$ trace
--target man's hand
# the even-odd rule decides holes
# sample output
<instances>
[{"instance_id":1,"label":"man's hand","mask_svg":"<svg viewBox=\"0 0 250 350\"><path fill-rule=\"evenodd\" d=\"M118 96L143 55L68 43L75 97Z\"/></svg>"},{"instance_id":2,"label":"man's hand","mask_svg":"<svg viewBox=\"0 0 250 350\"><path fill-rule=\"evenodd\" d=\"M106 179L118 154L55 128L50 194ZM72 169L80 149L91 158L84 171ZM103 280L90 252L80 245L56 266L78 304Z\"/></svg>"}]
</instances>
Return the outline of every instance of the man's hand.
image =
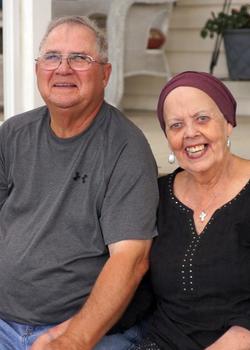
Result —
<instances>
[{"instance_id":1,"label":"man's hand","mask_svg":"<svg viewBox=\"0 0 250 350\"><path fill-rule=\"evenodd\" d=\"M34 343L30 349L31 350L83 350L74 338L73 335L68 334L67 331L69 325L72 319L70 319L50 329L45 333L40 336Z\"/></svg>"},{"instance_id":2,"label":"man's hand","mask_svg":"<svg viewBox=\"0 0 250 350\"><path fill-rule=\"evenodd\" d=\"M82 345L77 344L74 338L72 338L66 333L53 340L50 335L49 333L45 333L44 335L40 336L30 349L33 350L85 350L82 346Z\"/></svg>"},{"instance_id":3,"label":"man's hand","mask_svg":"<svg viewBox=\"0 0 250 350\"><path fill-rule=\"evenodd\" d=\"M148 256L152 241L150 240L125 240L109 245L110 256L99 275L91 292L87 300L82 308L75 316L65 323L61 324L54 328L52 328L38 339L33 345L30 350L91 350L105 334L119 319L129 303L144 274L148 268Z\"/></svg>"}]
</instances>

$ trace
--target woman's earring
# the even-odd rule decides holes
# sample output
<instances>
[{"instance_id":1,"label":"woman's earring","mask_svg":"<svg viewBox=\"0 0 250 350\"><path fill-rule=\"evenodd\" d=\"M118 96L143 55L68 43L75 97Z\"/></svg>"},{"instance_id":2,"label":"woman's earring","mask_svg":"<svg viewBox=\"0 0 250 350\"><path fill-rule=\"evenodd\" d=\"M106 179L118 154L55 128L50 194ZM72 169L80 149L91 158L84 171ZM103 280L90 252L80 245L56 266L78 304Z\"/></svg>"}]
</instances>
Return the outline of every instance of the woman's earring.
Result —
<instances>
[{"instance_id":1,"label":"woman's earring","mask_svg":"<svg viewBox=\"0 0 250 350\"><path fill-rule=\"evenodd\" d=\"M173 152L171 150L171 152L168 157L168 161L170 164L174 164L175 162L175 156Z\"/></svg>"},{"instance_id":2,"label":"woman's earring","mask_svg":"<svg viewBox=\"0 0 250 350\"><path fill-rule=\"evenodd\" d=\"M227 146L230 150L231 146L231 141L229 137L227 139Z\"/></svg>"}]
</instances>

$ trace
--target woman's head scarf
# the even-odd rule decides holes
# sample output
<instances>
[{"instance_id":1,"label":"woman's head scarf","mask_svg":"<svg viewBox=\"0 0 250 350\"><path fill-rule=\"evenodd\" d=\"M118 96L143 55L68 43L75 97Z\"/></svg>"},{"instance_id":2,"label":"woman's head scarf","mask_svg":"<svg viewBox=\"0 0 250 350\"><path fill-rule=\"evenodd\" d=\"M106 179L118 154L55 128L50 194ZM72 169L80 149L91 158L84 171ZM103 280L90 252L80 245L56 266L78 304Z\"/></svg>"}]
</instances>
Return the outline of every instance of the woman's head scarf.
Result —
<instances>
[{"instance_id":1,"label":"woman's head scarf","mask_svg":"<svg viewBox=\"0 0 250 350\"><path fill-rule=\"evenodd\" d=\"M164 101L169 93L176 88L182 86L187 86L197 88L203 91L212 98L222 113L225 119L234 127L236 126L236 108L237 104L233 96L229 90L220 80L216 78L212 75L204 72L187 71L179 74L170 79L167 83L163 88L160 94L158 102L157 111L159 121L162 129L165 133L165 128L164 113L163 109L164 105Z\"/></svg>"}]
</instances>

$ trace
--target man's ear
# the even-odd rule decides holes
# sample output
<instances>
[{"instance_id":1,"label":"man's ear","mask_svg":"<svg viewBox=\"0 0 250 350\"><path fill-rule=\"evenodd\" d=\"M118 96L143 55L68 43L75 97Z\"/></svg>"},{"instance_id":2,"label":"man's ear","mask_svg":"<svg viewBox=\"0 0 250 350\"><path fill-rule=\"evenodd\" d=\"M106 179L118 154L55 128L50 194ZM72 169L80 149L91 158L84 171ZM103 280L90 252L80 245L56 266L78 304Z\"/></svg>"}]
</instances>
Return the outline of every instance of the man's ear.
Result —
<instances>
[{"instance_id":1,"label":"man's ear","mask_svg":"<svg viewBox=\"0 0 250 350\"><path fill-rule=\"evenodd\" d=\"M112 65L109 63L108 63L104 65L103 68L103 83L104 87L106 87L108 83L112 70Z\"/></svg>"},{"instance_id":2,"label":"man's ear","mask_svg":"<svg viewBox=\"0 0 250 350\"><path fill-rule=\"evenodd\" d=\"M38 67L38 62L36 60L35 67L35 71L37 75Z\"/></svg>"}]
</instances>

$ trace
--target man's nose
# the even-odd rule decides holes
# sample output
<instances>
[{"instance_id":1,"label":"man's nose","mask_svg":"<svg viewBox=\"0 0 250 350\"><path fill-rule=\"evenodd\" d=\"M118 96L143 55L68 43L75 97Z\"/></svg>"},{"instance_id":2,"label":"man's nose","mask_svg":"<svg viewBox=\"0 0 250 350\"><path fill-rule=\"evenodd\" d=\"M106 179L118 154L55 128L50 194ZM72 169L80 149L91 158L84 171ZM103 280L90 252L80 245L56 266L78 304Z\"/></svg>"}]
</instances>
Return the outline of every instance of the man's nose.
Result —
<instances>
[{"instance_id":1,"label":"man's nose","mask_svg":"<svg viewBox=\"0 0 250 350\"><path fill-rule=\"evenodd\" d=\"M61 60L59 65L57 69L55 70L61 72L65 72L72 71L72 69L69 62L68 57L61 57Z\"/></svg>"}]
</instances>

